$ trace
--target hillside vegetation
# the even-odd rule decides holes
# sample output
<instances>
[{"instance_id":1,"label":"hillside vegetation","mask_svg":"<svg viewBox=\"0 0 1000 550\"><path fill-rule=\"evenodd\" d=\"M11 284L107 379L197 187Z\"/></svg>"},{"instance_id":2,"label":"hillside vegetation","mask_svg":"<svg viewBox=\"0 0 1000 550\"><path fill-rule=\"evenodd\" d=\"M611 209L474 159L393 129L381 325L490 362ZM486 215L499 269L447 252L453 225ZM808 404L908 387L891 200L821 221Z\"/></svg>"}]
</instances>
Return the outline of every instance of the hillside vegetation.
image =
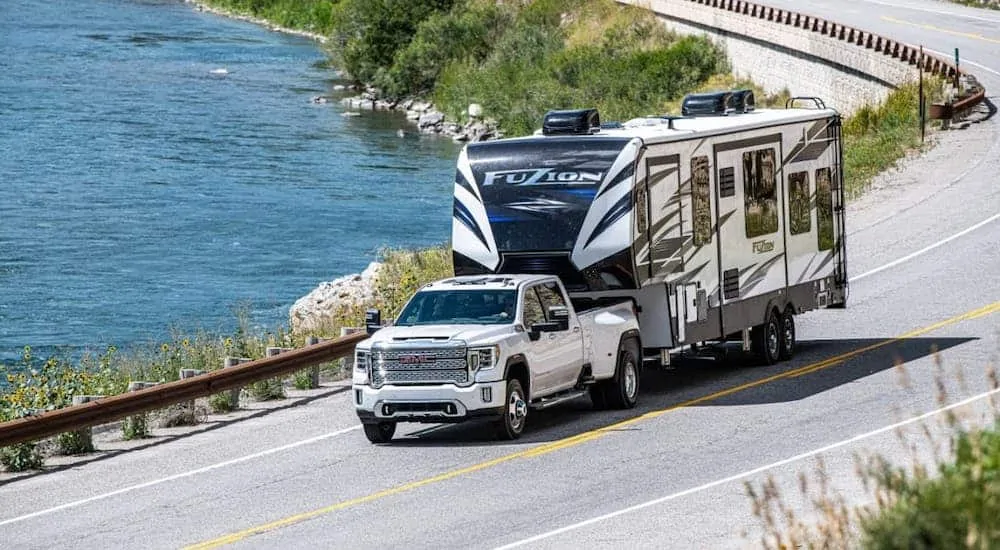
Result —
<instances>
[{"instance_id":1,"label":"hillside vegetation","mask_svg":"<svg viewBox=\"0 0 1000 550\"><path fill-rule=\"evenodd\" d=\"M611 0L417 0L406 2L386 0L213 0L208 4L268 19L279 24L330 35L330 53L336 63L358 81L376 86L386 98L427 97L450 117L461 119L470 103L482 104L485 116L495 119L507 135L523 135L535 129L546 110L585 106L598 108L605 119L619 120L650 113L664 113L667 105L719 73L728 73L724 52L703 37L681 37L667 31L649 10L618 5Z\"/></svg>"}]
</instances>

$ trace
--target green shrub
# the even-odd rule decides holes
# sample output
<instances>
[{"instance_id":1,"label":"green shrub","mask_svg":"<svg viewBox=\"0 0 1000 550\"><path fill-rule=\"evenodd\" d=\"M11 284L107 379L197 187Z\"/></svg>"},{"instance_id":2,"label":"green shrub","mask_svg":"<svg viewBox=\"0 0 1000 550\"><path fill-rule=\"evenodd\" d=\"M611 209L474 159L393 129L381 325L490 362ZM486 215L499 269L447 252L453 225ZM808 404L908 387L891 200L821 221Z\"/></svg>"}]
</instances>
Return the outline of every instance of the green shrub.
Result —
<instances>
[{"instance_id":1,"label":"green shrub","mask_svg":"<svg viewBox=\"0 0 1000 550\"><path fill-rule=\"evenodd\" d=\"M215 413L225 413L233 411L237 408L237 404L233 402L232 393L228 391L211 395L208 400L210 409Z\"/></svg>"},{"instance_id":2,"label":"green shrub","mask_svg":"<svg viewBox=\"0 0 1000 550\"><path fill-rule=\"evenodd\" d=\"M57 438L57 442L59 453L66 455L73 455L89 453L95 450L91 437L87 436L84 432L66 432L61 434Z\"/></svg>"},{"instance_id":3,"label":"green shrub","mask_svg":"<svg viewBox=\"0 0 1000 550\"><path fill-rule=\"evenodd\" d=\"M390 97L400 97L410 95L425 95L431 93L442 70L452 60L468 60L473 63L480 63L491 53L493 44L501 37L513 18L513 11L493 4L480 5L476 4L465 10L456 10L446 13L437 13L420 23L412 40L395 54L392 64L387 70L381 71L375 84Z\"/></svg>"},{"instance_id":4,"label":"green shrub","mask_svg":"<svg viewBox=\"0 0 1000 550\"><path fill-rule=\"evenodd\" d=\"M149 437L151 433L149 428L147 415L144 413L124 418L121 423L121 427L123 439L128 440L140 439Z\"/></svg>"},{"instance_id":5,"label":"green shrub","mask_svg":"<svg viewBox=\"0 0 1000 550\"><path fill-rule=\"evenodd\" d=\"M335 39L344 68L355 78L363 82L374 82L380 71L387 70L392 64L397 52L406 46L413 37L420 23L433 14L447 12L456 0L341 0L334 15Z\"/></svg>"},{"instance_id":6,"label":"green shrub","mask_svg":"<svg viewBox=\"0 0 1000 550\"><path fill-rule=\"evenodd\" d=\"M296 372L293 378L293 386L299 390L304 390L313 389L313 385L311 369L305 370Z\"/></svg>"},{"instance_id":7,"label":"green shrub","mask_svg":"<svg viewBox=\"0 0 1000 550\"><path fill-rule=\"evenodd\" d=\"M337 8L338 0L207 0L208 4L234 12L264 19L284 27L309 31L329 36L333 29L333 18Z\"/></svg>"},{"instance_id":8,"label":"green shrub","mask_svg":"<svg viewBox=\"0 0 1000 550\"><path fill-rule=\"evenodd\" d=\"M22 443L7 447L0 448L0 463L7 472L20 472L30 470L37 470L42 468L44 460L35 443L29 442L27 443Z\"/></svg>"},{"instance_id":9,"label":"green shrub","mask_svg":"<svg viewBox=\"0 0 1000 550\"><path fill-rule=\"evenodd\" d=\"M272 378L251 383L247 388L248 393L257 401L263 401L280 399L284 399L286 396L284 389L282 378Z\"/></svg>"},{"instance_id":10,"label":"green shrub","mask_svg":"<svg viewBox=\"0 0 1000 550\"><path fill-rule=\"evenodd\" d=\"M908 475L904 471L881 463L875 476L880 486L890 494L892 505L873 517L863 522L863 547L874 550L901 548L920 549L955 548L995 548L1000 546L1000 432L993 430L961 434L957 440L955 462L939 465L939 476L932 478L920 475Z\"/></svg>"}]
</instances>

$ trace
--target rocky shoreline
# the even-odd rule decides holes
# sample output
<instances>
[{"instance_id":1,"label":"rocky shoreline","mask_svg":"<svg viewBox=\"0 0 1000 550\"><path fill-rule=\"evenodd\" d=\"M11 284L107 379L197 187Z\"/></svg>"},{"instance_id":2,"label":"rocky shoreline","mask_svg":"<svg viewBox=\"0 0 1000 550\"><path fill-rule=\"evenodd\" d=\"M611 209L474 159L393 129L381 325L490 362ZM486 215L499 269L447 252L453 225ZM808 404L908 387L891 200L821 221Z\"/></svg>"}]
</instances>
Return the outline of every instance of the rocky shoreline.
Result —
<instances>
[{"instance_id":1,"label":"rocky shoreline","mask_svg":"<svg viewBox=\"0 0 1000 550\"><path fill-rule=\"evenodd\" d=\"M308 294L295 302L289 309L289 325L292 332L299 333L317 332L328 326L331 321L374 300L378 277L382 264L378 262L372 262L362 273L347 275L328 282L323 282Z\"/></svg>"}]
</instances>

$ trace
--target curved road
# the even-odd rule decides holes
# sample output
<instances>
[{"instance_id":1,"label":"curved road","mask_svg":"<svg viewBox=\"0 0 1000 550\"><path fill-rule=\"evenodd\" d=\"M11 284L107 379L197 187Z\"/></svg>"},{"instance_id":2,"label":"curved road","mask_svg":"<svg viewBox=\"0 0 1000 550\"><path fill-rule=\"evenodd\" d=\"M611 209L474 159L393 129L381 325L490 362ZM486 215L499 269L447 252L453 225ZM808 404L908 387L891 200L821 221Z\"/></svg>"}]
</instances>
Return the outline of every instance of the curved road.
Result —
<instances>
[{"instance_id":1,"label":"curved road","mask_svg":"<svg viewBox=\"0 0 1000 550\"><path fill-rule=\"evenodd\" d=\"M849 206L849 265L853 281L848 310L814 312L800 318L801 351L794 360L770 368L688 364L646 376L640 409L623 413L594 413L585 400L533 416L530 432L515 444L501 444L481 438L473 426L405 426L394 446L372 447L358 430L347 392L330 387L305 403L270 412L253 421L215 425L160 445L158 439L128 453L102 453L66 468L0 485L0 547L27 549L59 546L173 548L198 544L202 547L459 548L533 547L704 548L755 546L761 535L743 486L773 477L789 503L810 517L797 494L799 472L811 472L821 455L828 474L850 500L864 498L854 479L853 453L879 452L905 464L911 445L926 454L918 423L892 426L925 412L934 432L935 410L991 390L985 372L1000 350L1000 190L1000 120L996 117L938 135L938 147L881 180L872 192ZM817 15L948 52L959 46L964 61L994 94L1000 84L1000 14L929 1L827 0L809 4ZM974 399L963 410L982 423L987 399ZM800 9L799 2L770 0L772 5Z\"/></svg>"}]
</instances>

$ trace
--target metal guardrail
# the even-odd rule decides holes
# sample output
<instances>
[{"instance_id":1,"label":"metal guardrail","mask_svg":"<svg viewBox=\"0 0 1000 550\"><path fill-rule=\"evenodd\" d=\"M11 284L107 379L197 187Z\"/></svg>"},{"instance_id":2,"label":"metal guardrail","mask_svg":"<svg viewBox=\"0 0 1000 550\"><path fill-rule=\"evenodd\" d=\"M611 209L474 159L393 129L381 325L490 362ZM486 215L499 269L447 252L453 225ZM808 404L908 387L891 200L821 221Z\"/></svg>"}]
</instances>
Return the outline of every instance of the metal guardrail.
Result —
<instances>
[{"instance_id":1,"label":"metal guardrail","mask_svg":"<svg viewBox=\"0 0 1000 550\"><path fill-rule=\"evenodd\" d=\"M355 345L367 337L365 331L279 354L193 377L75 405L7 422L0 424L0 447L31 441L112 421L177 404L300 370L351 355Z\"/></svg>"},{"instance_id":2,"label":"metal guardrail","mask_svg":"<svg viewBox=\"0 0 1000 550\"><path fill-rule=\"evenodd\" d=\"M948 60L923 52L920 48L870 32L824 19L783 9L766 6L743 0L687 0L692 3L748 16L817 33L884 54L915 67L923 67L925 71L933 75L956 81L956 88L961 74L959 68ZM973 78L975 85L972 92L967 95L957 97L949 103L942 104L932 111L941 118L950 118L961 112L977 105L985 99L985 89Z\"/></svg>"}]
</instances>

